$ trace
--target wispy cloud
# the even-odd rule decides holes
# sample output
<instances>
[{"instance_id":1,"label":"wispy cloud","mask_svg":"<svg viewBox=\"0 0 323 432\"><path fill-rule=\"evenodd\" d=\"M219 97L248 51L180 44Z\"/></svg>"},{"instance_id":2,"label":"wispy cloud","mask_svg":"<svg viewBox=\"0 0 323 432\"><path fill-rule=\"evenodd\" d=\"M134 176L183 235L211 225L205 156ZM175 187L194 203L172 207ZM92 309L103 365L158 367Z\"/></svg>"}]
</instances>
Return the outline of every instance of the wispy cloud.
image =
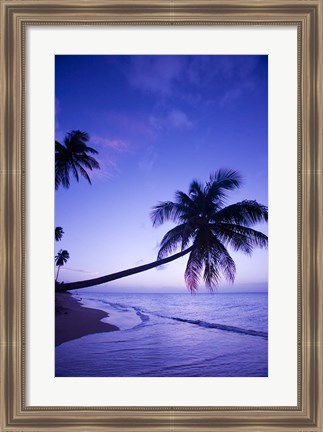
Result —
<instances>
[{"instance_id":1,"label":"wispy cloud","mask_svg":"<svg viewBox=\"0 0 323 432\"><path fill-rule=\"evenodd\" d=\"M135 56L131 57L131 62L130 67L131 73L128 74L130 84L135 87L147 92L157 93L163 95L167 95L171 93L174 81L180 78L184 65L181 57L177 56L150 56Z\"/></svg>"},{"instance_id":2,"label":"wispy cloud","mask_svg":"<svg viewBox=\"0 0 323 432\"><path fill-rule=\"evenodd\" d=\"M58 98L56 96L55 101L55 140L62 141L64 138L64 134L62 130L61 129L60 121L59 120L59 116L61 112L61 104Z\"/></svg>"},{"instance_id":3,"label":"wispy cloud","mask_svg":"<svg viewBox=\"0 0 323 432\"><path fill-rule=\"evenodd\" d=\"M63 268L62 266L60 271L74 272L89 275L96 275L100 274L98 272L94 272L81 269L75 269L67 267L64 266Z\"/></svg>"},{"instance_id":4,"label":"wispy cloud","mask_svg":"<svg viewBox=\"0 0 323 432\"><path fill-rule=\"evenodd\" d=\"M118 153L123 153L129 151L129 145L127 141L123 139L119 138L107 138L102 136L98 134L92 134L90 138L91 145L99 152L95 157L98 161L100 165L100 170L95 170L91 173L93 178L104 179L110 179L120 172L118 168Z\"/></svg>"},{"instance_id":5,"label":"wispy cloud","mask_svg":"<svg viewBox=\"0 0 323 432\"><path fill-rule=\"evenodd\" d=\"M159 98L158 103L162 105L165 101L174 103L177 97L194 108L198 106L204 107L213 103L228 104L233 103L244 97L249 92L253 91L256 85L257 77L254 72L259 65L259 56L246 55L228 56L211 56L207 55L197 56L173 56L169 55L155 56L131 56L128 65L130 72L127 76L129 84L139 91L147 93ZM150 123L157 132L171 127L178 128L192 128L192 121L180 110L174 110L168 113L169 117L154 115L150 116ZM216 98L209 95L210 86L216 90ZM190 90L182 92L185 88ZM228 83L231 87L228 91Z\"/></svg>"},{"instance_id":6,"label":"wispy cloud","mask_svg":"<svg viewBox=\"0 0 323 432\"><path fill-rule=\"evenodd\" d=\"M138 165L139 169L144 172L149 173L151 172L158 158L158 154L154 146L150 144L144 152L142 158L139 160Z\"/></svg>"},{"instance_id":7,"label":"wispy cloud","mask_svg":"<svg viewBox=\"0 0 323 432\"><path fill-rule=\"evenodd\" d=\"M193 126L193 122L189 119L186 113L180 110L173 110L168 114L168 119L171 125L176 128L184 129L188 129L192 127Z\"/></svg>"},{"instance_id":8,"label":"wispy cloud","mask_svg":"<svg viewBox=\"0 0 323 432\"><path fill-rule=\"evenodd\" d=\"M214 103L215 100L210 100L208 96L202 89L208 89L210 85L214 86L217 90L219 97L218 101L223 104L233 103L244 97L248 92L252 92L255 88L257 84L257 75L254 71L260 66L260 57L249 55L225 56L190 56L184 71L183 82L187 81L193 84L194 88L191 92L183 96L186 101L194 105ZM231 85L228 90L228 83Z\"/></svg>"},{"instance_id":9,"label":"wispy cloud","mask_svg":"<svg viewBox=\"0 0 323 432\"><path fill-rule=\"evenodd\" d=\"M102 156L101 152L99 154L96 158L99 163L100 167L100 169L96 169L92 171L91 172L91 179L111 179L115 177L116 175L120 174L120 171L118 167L117 162L113 160L106 155Z\"/></svg>"},{"instance_id":10,"label":"wispy cloud","mask_svg":"<svg viewBox=\"0 0 323 432\"><path fill-rule=\"evenodd\" d=\"M208 85L216 79L232 80L232 79L240 81L241 78L245 78L251 75L259 63L259 56L246 55L227 56L218 55L220 56L189 56L188 63L185 68L185 76L191 83L200 86Z\"/></svg>"},{"instance_id":11,"label":"wispy cloud","mask_svg":"<svg viewBox=\"0 0 323 432\"><path fill-rule=\"evenodd\" d=\"M123 131L123 138L119 138L126 144L127 149L131 149L135 142L140 142L141 139L145 141L154 139L156 136L156 132L149 122L149 115L146 113L140 113L117 112L109 111L105 113L105 120L108 126L110 125L114 128L118 129L119 131Z\"/></svg>"},{"instance_id":12,"label":"wispy cloud","mask_svg":"<svg viewBox=\"0 0 323 432\"><path fill-rule=\"evenodd\" d=\"M220 101L222 105L229 104L230 104L238 100L245 94L248 92L250 92L255 88L255 84L251 81L247 81L240 85L241 86L233 87L225 92Z\"/></svg>"},{"instance_id":13,"label":"wispy cloud","mask_svg":"<svg viewBox=\"0 0 323 432\"><path fill-rule=\"evenodd\" d=\"M98 135L92 135L91 138L91 142L92 142L99 145L111 150L123 152L128 150L128 143L124 140L116 138L105 138Z\"/></svg>"},{"instance_id":14,"label":"wispy cloud","mask_svg":"<svg viewBox=\"0 0 323 432\"><path fill-rule=\"evenodd\" d=\"M165 115L152 115L149 120L151 125L158 131L161 131L171 129L189 129L193 127L193 123L185 112L179 109L173 109Z\"/></svg>"}]
</instances>

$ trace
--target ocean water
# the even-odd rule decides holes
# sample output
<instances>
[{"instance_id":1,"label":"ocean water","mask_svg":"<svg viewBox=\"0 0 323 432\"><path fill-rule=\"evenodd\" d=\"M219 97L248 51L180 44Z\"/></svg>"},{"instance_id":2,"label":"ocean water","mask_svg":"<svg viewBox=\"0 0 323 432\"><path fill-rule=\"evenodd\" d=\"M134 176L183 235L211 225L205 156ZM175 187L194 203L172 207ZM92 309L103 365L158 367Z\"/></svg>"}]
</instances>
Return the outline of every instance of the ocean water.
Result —
<instances>
[{"instance_id":1,"label":"ocean water","mask_svg":"<svg viewBox=\"0 0 323 432\"><path fill-rule=\"evenodd\" d=\"M55 375L67 377L255 377L268 377L268 310L267 293L211 294L124 294L84 293L80 291L74 297L81 298L84 306L103 310L109 313L109 317L102 320L119 326L120 331L88 335L76 340L66 342L56 348Z\"/></svg>"}]
</instances>

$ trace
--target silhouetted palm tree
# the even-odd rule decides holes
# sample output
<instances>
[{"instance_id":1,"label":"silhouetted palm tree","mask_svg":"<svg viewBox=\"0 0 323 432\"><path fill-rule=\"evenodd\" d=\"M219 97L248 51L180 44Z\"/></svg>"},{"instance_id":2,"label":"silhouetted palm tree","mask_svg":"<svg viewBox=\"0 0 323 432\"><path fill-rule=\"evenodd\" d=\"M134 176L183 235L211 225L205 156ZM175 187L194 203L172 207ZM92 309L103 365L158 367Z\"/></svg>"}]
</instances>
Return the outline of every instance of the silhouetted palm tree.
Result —
<instances>
[{"instance_id":1,"label":"silhouetted palm tree","mask_svg":"<svg viewBox=\"0 0 323 432\"><path fill-rule=\"evenodd\" d=\"M154 226L159 226L168 220L179 224L167 233L162 240L160 250L157 257L157 261L144 265L109 275L85 281L64 284L64 290L88 287L104 283L160 266L190 253L185 273L185 280L188 288L192 291L196 290L202 274L206 287L212 291L219 283L222 276L233 283L236 270L234 262L227 249L228 245L236 251L251 254L254 247L266 247L268 239L266 235L251 228L255 224L268 221L268 214L267 207L254 201L247 200L226 206L227 192L239 188L241 181L238 172L227 170L220 170L210 175L209 181L203 184L195 180L191 183L188 194L177 190L174 201L161 202L152 209L151 217ZM181 251L171 256L179 246Z\"/></svg>"},{"instance_id":2,"label":"silhouetted palm tree","mask_svg":"<svg viewBox=\"0 0 323 432\"><path fill-rule=\"evenodd\" d=\"M56 265L58 268L56 278L55 280L57 281L59 273L60 267L64 265L68 260L70 258L69 254L67 250L63 250L61 249L57 254L55 257L55 261Z\"/></svg>"},{"instance_id":3,"label":"silhouetted palm tree","mask_svg":"<svg viewBox=\"0 0 323 432\"><path fill-rule=\"evenodd\" d=\"M209 181L204 185L195 180L191 183L188 195L180 191L175 193L175 202L162 202L155 206L152 213L153 226L159 226L168 220L179 224L167 233L162 240L157 259L159 260L172 253L179 247L183 252L188 246L192 247L185 272L185 279L187 287L192 291L197 289L202 273L205 285L212 291L219 283L222 275L229 281L233 283L236 270L235 264L227 249L229 245L233 250L251 254L255 246L263 248L267 246L268 236L251 228L254 224L267 221L268 217L267 207L252 201L247 200L224 207L227 196L227 191L240 187L240 176L236 171L220 170L210 175Z\"/></svg>"},{"instance_id":4,"label":"silhouetted palm tree","mask_svg":"<svg viewBox=\"0 0 323 432\"><path fill-rule=\"evenodd\" d=\"M61 227L55 227L55 241L59 241L61 240L64 233L63 228Z\"/></svg>"},{"instance_id":5,"label":"silhouetted palm tree","mask_svg":"<svg viewBox=\"0 0 323 432\"><path fill-rule=\"evenodd\" d=\"M88 154L97 154L98 152L94 149L88 146L89 137L88 133L77 130L73 130L65 136L63 145L55 140L55 188L57 189L61 185L65 188L69 188L70 184L70 173L72 173L76 180L79 181L79 173L91 184L90 178L86 170L100 169L98 161L93 157Z\"/></svg>"}]
</instances>

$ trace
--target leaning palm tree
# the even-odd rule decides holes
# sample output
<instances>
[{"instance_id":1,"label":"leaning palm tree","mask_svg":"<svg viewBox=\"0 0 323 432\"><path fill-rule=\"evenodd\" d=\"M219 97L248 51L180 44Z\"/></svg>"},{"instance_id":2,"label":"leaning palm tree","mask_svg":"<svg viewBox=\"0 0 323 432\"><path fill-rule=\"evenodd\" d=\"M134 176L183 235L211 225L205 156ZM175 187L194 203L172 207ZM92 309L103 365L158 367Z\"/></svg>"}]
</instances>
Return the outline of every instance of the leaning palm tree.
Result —
<instances>
[{"instance_id":1,"label":"leaning palm tree","mask_svg":"<svg viewBox=\"0 0 323 432\"><path fill-rule=\"evenodd\" d=\"M64 284L63 290L76 289L92 286L108 282L157 267L189 254L185 275L186 284L191 292L197 289L202 275L206 287L212 291L218 286L222 276L231 282L234 281L236 269L235 264L229 253L228 247L250 255L255 247L263 248L267 246L268 239L266 235L252 228L257 223L267 222L268 218L267 207L254 201L247 200L226 206L227 193L239 187L241 183L240 175L236 171L220 170L210 175L209 181L203 184L196 180L191 183L188 194L180 191L175 192L175 201L160 202L152 209L151 216L153 226L157 227L168 221L174 222L178 225L169 231L162 240L157 260L151 263L94 279ZM179 248L180 252L174 253Z\"/></svg>"},{"instance_id":2,"label":"leaning palm tree","mask_svg":"<svg viewBox=\"0 0 323 432\"><path fill-rule=\"evenodd\" d=\"M229 253L228 248L248 254L252 253L254 247L263 248L267 246L268 239L266 235L250 227L256 224L267 221L268 217L268 208L254 201L246 200L225 207L227 192L239 187L241 183L239 174L234 171L220 170L210 175L208 182L204 185L195 180L191 183L188 195L178 190L175 195L175 201L162 202L155 206L151 214L154 226L159 226L168 220L179 224L167 233L162 240L157 260L160 260L174 252L178 247L183 251L189 251L190 253L184 276L187 287L192 291L196 291L202 275L206 287L211 291L218 286L222 276L230 282L234 281L236 270L235 264Z\"/></svg>"},{"instance_id":3,"label":"leaning palm tree","mask_svg":"<svg viewBox=\"0 0 323 432\"><path fill-rule=\"evenodd\" d=\"M57 281L59 273L60 268L67 262L70 257L68 252L67 250L63 250L61 249L57 254L55 257L55 261L57 268L58 266L56 278L55 280Z\"/></svg>"},{"instance_id":4,"label":"leaning palm tree","mask_svg":"<svg viewBox=\"0 0 323 432\"><path fill-rule=\"evenodd\" d=\"M78 182L80 173L91 185L91 181L89 176L87 170L99 169L100 167L98 161L89 154L97 154L98 152L87 144L89 140L89 135L85 132L77 130L73 130L65 136L63 144L62 144L55 140L55 190L61 185L67 189L70 185L70 174L71 172Z\"/></svg>"},{"instance_id":5,"label":"leaning palm tree","mask_svg":"<svg viewBox=\"0 0 323 432\"><path fill-rule=\"evenodd\" d=\"M63 228L61 227L55 227L55 241L59 241L61 240L64 233Z\"/></svg>"}]
</instances>

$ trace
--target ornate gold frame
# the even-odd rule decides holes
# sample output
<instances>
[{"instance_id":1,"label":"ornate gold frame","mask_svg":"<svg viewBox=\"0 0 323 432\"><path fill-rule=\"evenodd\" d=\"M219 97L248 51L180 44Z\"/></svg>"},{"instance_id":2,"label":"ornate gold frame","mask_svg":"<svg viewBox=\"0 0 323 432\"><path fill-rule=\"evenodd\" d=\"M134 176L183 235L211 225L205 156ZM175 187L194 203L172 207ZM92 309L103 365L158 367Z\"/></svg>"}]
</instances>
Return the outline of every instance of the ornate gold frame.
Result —
<instances>
[{"instance_id":1,"label":"ornate gold frame","mask_svg":"<svg viewBox=\"0 0 323 432\"><path fill-rule=\"evenodd\" d=\"M323 0L172 0L168 2L159 0L1 0L1 45L0 78L1 91L0 134L1 143L0 150L0 227L1 291L0 314L1 323L0 356L0 431L7 431L128 431L238 431L323 432L323 339L322 335L323 311L322 271L323 217L323 190L322 186L323 160ZM298 182L299 186L298 279L299 283L298 310L299 324L298 403L297 407L158 407L154 408L144 407L47 407L25 406L25 282L24 267L25 192L24 188L25 162L24 52L26 25L73 25L94 23L113 25L217 25L298 25L298 137L299 145Z\"/></svg>"}]
</instances>

